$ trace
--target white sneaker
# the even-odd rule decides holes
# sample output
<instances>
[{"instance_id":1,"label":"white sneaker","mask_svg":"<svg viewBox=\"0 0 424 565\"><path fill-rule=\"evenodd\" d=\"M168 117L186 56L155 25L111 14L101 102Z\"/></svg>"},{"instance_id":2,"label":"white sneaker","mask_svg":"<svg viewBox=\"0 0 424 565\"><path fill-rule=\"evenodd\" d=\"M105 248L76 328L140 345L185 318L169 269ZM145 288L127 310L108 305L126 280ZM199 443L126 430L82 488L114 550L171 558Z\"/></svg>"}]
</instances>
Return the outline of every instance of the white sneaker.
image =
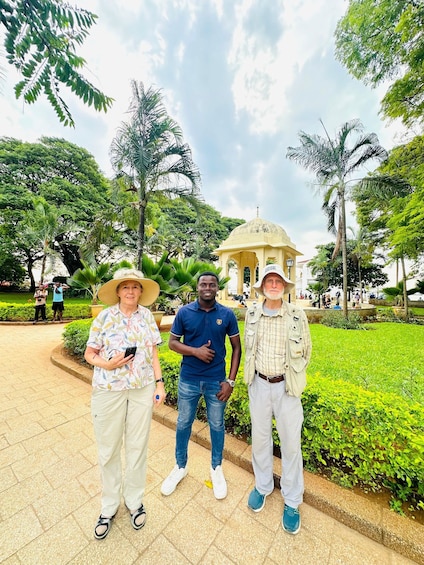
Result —
<instances>
[{"instance_id":1,"label":"white sneaker","mask_svg":"<svg viewBox=\"0 0 424 565\"><path fill-rule=\"evenodd\" d=\"M161 488L161 493L167 496L173 493L180 482L188 473L187 467L180 468L176 464L171 472L168 476L163 482Z\"/></svg>"},{"instance_id":2,"label":"white sneaker","mask_svg":"<svg viewBox=\"0 0 424 565\"><path fill-rule=\"evenodd\" d=\"M216 469L211 468L210 474L212 479L213 491L216 499L221 500L219 499L224 499L227 495L227 484L223 473L222 466L220 465L215 468Z\"/></svg>"}]
</instances>

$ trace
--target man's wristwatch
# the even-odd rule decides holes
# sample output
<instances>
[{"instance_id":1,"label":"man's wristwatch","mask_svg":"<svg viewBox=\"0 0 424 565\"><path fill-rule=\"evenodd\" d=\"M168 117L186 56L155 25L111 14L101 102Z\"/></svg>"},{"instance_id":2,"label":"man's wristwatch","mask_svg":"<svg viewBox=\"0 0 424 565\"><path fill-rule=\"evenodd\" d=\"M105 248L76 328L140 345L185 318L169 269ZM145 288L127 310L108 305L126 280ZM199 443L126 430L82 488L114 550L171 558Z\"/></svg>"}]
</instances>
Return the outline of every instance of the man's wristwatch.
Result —
<instances>
[{"instance_id":1,"label":"man's wristwatch","mask_svg":"<svg viewBox=\"0 0 424 565\"><path fill-rule=\"evenodd\" d=\"M228 383L233 389L235 385L235 380L230 379L226 379L226 383Z\"/></svg>"}]
</instances>

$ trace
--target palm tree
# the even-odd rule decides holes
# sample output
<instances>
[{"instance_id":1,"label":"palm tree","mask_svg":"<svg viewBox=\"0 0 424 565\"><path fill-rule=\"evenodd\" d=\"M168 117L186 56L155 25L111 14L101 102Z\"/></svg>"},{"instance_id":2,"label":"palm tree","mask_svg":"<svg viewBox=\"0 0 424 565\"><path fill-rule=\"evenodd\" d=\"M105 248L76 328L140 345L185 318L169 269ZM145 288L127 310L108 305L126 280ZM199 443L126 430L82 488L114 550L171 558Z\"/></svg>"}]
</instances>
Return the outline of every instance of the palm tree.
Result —
<instances>
[{"instance_id":1,"label":"palm tree","mask_svg":"<svg viewBox=\"0 0 424 565\"><path fill-rule=\"evenodd\" d=\"M201 273L207 271L214 272L218 276L219 282L218 281L219 290L223 290L225 286L229 281L231 277L220 277L222 267L217 268L214 264L196 260L192 256L179 261L171 257L170 262L174 269L174 282L178 287L177 295L183 304L188 304L196 294L198 278Z\"/></svg>"},{"instance_id":2,"label":"palm tree","mask_svg":"<svg viewBox=\"0 0 424 565\"><path fill-rule=\"evenodd\" d=\"M78 270L68 279L68 283L74 288L86 290L88 291L92 298L92 305L98 305L98 293L103 283L111 278L110 271L110 263L105 263L96 265L96 264L91 265L83 260L81 260L83 268Z\"/></svg>"},{"instance_id":3,"label":"palm tree","mask_svg":"<svg viewBox=\"0 0 424 565\"><path fill-rule=\"evenodd\" d=\"M22 234L27 242L33 242L33 247L40 250L41 264L40 282L43 284L47 266L47 259L52 257L58 254L54 251L53 244L56 236L63 232L64 228L60 222L60 214L56 208L48 203L42 196L34 196L32 199L33 209L25 212L25 221L22 227Z\"/></svg>"},{"instance_id":4,"label":"palm tree","mask_svg":"<svg viewBox=\"0 0 424 565\"><path fill-rule=\"evenodd\" d=\"M288 147L286 156L314 173L324 194L323 209L328 219L328 231L336 233L336 242L333 257L337 255L341 247L342 252L343 272L343 309L345 317L348 318L347 287L347 256L346 233L346 201L350 195L351 175L372 159L384 160L387 156L387 151L380 145L376 134L362 134L363 130L362 123L358 120L352 120L342 125L334 140L330 138L322 121L321 122L325 132L325 138L315 134L310 135L304 132L299 133L301 145L297 147ZM360 135L350 148L347 144L352 134Z\"/></svg>"},{"instance_id":5,"label":"palm tree","mask_svg":"<svg viewBox=\"0 0 424 565\"><path fill-rule=\"evenodd\" d=\"M143 251L144 247L146 206L154 192L160 192L168 197L182 196L195 204L198 200L200 185L200 174L192 159L191 149L183 141L182 131L178 124L167 114L160 91L149 88L146 92L143 83L131 82L133 95L129 110L130 118L129 123L122 123L112 143L110 152L112 164L119 178L127 190L135 193L136 197L134 205L138 210L137 251L137 268L141 269Z\"/></svg>"},{"instance_id":6,"label":"palm tree","mask_svg":"<svg viewBox=\"0 0 424 565\"><path fill-rule=\"evenodd\" d=\"M373 243L370 234L366 228L360 228L355 232L354 228L349 227L353 237L350 241L352 242L353 246L351 253L351 257L357 266L358 272L358 277L360 293L360 301L363 302L362 281L362 266L367 263L370 263L372 259L372 251Z\"/></svg>"}]
</instances>

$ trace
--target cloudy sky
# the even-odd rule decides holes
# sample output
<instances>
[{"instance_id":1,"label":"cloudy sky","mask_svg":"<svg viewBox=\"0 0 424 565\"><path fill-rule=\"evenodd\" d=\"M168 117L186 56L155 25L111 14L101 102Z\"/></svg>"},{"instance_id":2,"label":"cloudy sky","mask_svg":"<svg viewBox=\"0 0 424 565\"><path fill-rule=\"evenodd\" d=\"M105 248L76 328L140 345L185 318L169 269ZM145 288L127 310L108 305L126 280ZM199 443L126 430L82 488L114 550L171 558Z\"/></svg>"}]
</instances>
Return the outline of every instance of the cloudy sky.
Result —
<instances>
[{"instance_id":1,"label":"cloudy sky","mask_svg":"<svg viewBox=\"0 0 424 565\"><path fill-rule=\"evenodd\" d=\"M7 75L0 87L0 135L14 137L26 141L35 141L43 135L62 137L85 148L93 154L105 174L112 175L109 157L109 148L118 127L125 118L131 96L130 80L143 81L146 88L152 86L162 89L168 112L180 125L202 175L202 193L204 200L225 215L251 220L259 213L260 217L281 225L307 260L315 254L315 245L330 241L321 207L321 198L312 186L313 176L285 158L287 147L299 145L298 131L323 135L320 118L332 136L345 121L360 118L367 132L374 131L387 150L398 143L400 127L382 122L378 115L381 92L372 90L352 78L334 58L334 32L337 22L348 8L344 0L109 0L82 0L77 3L96 13L99 19L81 51L87 62L86 76L107 94L115 99L114 107L106 114L100 114L76 101L70 92L65 94L77 125L75 130L61 126L49 105L44 100L28 107L14 99L13 86L17 79L11 66L4 65Z\"/></svg>"}]
</instances>

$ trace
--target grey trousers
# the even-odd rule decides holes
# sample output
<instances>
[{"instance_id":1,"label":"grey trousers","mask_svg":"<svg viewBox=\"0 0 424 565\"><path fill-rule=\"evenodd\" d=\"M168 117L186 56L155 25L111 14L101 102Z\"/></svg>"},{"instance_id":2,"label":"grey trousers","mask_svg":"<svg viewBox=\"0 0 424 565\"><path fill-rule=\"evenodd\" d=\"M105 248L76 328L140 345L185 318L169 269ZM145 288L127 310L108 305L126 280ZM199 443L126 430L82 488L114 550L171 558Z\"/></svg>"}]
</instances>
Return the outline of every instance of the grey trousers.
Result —
<instances>
[{"instance_id":1,"label":"grey trousers","mask_svg":"<svg viewBox=\"0 0 424 565\"><path fill-rule=\"evenodd\" d=\"M300 398L288 396L285 391L285 382L275 383L269 383L256 375L249 389L249 402L252 427L252 463L255 476L256 489L262 494L269 494L274 490L273 469L272 419L274 415L281 446L281 492L286 505L296 508L302 503L304 490L303 461L301 449L301 432L303 420L303 409Z\"/></svg>"}]
</instances>

